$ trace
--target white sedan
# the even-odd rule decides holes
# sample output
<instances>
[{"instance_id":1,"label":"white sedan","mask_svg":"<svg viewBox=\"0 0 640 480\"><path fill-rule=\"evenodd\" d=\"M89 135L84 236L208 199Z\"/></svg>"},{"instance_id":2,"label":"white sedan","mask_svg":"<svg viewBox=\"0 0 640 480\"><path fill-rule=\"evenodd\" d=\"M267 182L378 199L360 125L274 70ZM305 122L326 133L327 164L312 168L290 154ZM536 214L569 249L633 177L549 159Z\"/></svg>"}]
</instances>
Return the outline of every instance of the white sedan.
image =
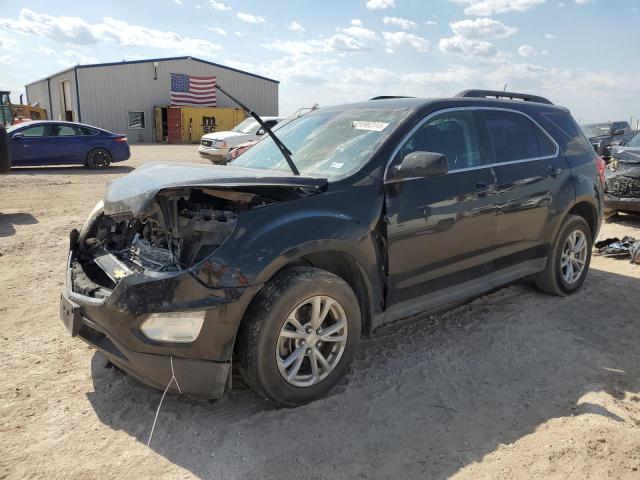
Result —
<instances>
[{"instance_id":1,"label":"white sedan","mask_svg":"<svg viewBox=\"0 0 640 480\"><path fill-rule=\"evenodd\" d=\"M198 151L201 156L210 160L214 163L219 163L225 160L230 148L245 142L259 139L265 132L254 118L247 118L230 131L225 131L210 133L203 136ZM272 128L287 117L262 117L262 119L269 128Z\"/></svg>"}]
</instances>

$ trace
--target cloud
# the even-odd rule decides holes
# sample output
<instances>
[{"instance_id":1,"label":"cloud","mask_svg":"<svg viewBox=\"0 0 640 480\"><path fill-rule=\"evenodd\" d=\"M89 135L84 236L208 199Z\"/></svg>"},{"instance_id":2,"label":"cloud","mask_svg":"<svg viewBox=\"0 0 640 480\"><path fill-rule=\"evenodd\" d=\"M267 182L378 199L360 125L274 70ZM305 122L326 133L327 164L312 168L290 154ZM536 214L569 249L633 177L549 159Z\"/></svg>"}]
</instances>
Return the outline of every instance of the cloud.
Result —
<instances>
[{"instance_id":1,"label":"cloud","mask_svg":"<svg viewBox=\"0 0 640 480\"><path fill-rule=\"evenodd\" d=\"M79 64L91 64L98 63L98 59L94 57L88 56L80 52L70 49L66 49L61 54L62 58L58 58L58 63L63 66L67 66Z\"/></svg>"},{"instance_id":2,"label":"cloud","mask_svg":"<svg viewBox=\"0 0 640 480\"><path fill-rule=\"evenodd\" d=\"M236 15L238 19L239 19L245 22L255 24L261 23L265 23L266 19L262 17L247 13L242 12L238 12Z\"/></svg>"},{"instance_id":3,"label":"cloud","mask_svg":"<svg viewBox=\"0 0 640 480\"><path fill-rule=\"evenodd\" d=\"M460 36L455 36L453 37L440 39L438 47L441 52L448 53L459 54L468 57L477 57L486 58L495 56L498 52L494 45L489 42L477 40L473 40Z\"/></svg>"},{"instance_id":4,"label":"cloud","mask_svg":"<svg viewBox=\"0 0 640 480\"><path fill-rule=\"evenodd\" d=\"M430 26L434 26L438 24L437 22L432 20L429 20L425 22L425 24Z\"/></svg>"},{"instance_id":5,"label":"cloud","mask_svg":"<svg viewBox=\"0 0 640 480\"><path fill-rule=\"evenodd\" d=\"M174 0L174 4L175 3L178 5L183 5L183 4L182 0Z\"/></svg>"},{"instance_id":6,"label":"cloud","mask_svg":"<svg viewBox=\"0 0 640 480\"><path fill-rule=\"evenodd\" d=\"M288 25L288 29L291 31L298 32L305 32L306 30L299 22L295 21L291 21Z\"/></svg>"},{"instance_id":7,"label":"cloud","mask_svg":"<svg viewBox=\"0 0 640 480\"><path fill-rule=\"evenodd\" d=\"M387 51L392 54L396 49L404 47L414 49L419 52L425 52L429 50L430 43L427 39L413 34L402 31L396 32L387 32L383 32L383 37Z\"/></svg>"},{"instance_id":8,"label":"cloud","mask_svg":"<svg viewBox=\"0 0 640 480\"><path fill-rule=\"evenodd\" d=\"M542 50L540 51L533 47L528 45L521 45L518 49L518 54L523 57L531 57L539 55L545 55L547 54L546 50Z\"/></svg>"},{"instance_id":9,"label":"cloud","mask_svg":"<svg viewBox=\"0 0 640 480\"><path fill-rule=\"evenodd\" d=\"M0 27L27 35L31 35L67 44L86 45L103 43L107 44L112 43L125 47L145 47L180 52L209 57L223 48L219 45L206 40L184 36L170 31L163 31L132 24L109 17L103 18L102 22L93 24L87 22L79 17L53 16L37 13L27 9L22 9L17 19L0 18Z\"/></svg>"},{"instance_id":10,"label":"cloud","mask_svg":"<svg viewBox=\"0 0 640 480\"><path fill-rule=\"evenodd\" d=\"M55 50L51 48L42 45L38 45L34 50L34 52L39 53L46 56L52 56L55 52Z\"/></svg>"},{"instance_id":11,"label":"cloud","mask_svg":"<svg viewBox=\"0 0 640 480\"><path fill-rule=\"evenodd\" d=\"M557 39L557 36L553 34L549 33L547 33L544 35L546 39L550 40L554 40Z\"/></svg>"},{"instance_id":12,"label":"cloud","mask_svg":"<svg viewBox=\"0 0 640 480\"><path fill-rule=\"evenodd\" d=\"M4 55L0 56L0 64L12 64L16 62L16 60L14 56L12 55Z\"/></svg>"},{"instance_id":13,"label":"cloud","mask_svg":"<svg viewBox=\"0 0 640 480\"><path fill-rule=\"evenodd\" d=\"M494 44L487 40L506 38L516 33L517 29L490 18L478 18L474 20L465 20L449 23L454 36L440 39L438 46L439 50L445 53L457 54L469 58L474 58L488 60L499 61L503 59Z\"/></svg>"},{"instance_id":14,"label":"cloud","mask_svg":"<svg viewBox=\"0 0 640 480\"><path fill-rule=\"evenodd\" d=\"M372 41L378 38L377 34L373 31L369 29L365 28L361 26L356 26L352 25L352 26L340 29L341 32L351 37L355 38L359 40L368 41Z\"/></svg>"},{"instance_id":15,"label":"cloud","mask_svg":"<svg viewBox=\"0 0 640 480\"><path fill-rule=\"evenodd\" d=\"M526 11L546 2L546 0L452 0L456 3L468 5L467 6L464 11L465 14L470 15L488 16L499 13L504 13L513 11L520 12Z\"/></svg>"},{"instance_id":16,"label":"cloud","mask_svg":"<svg viewBox=\"0 0 640 480\"><path fill-rule=\"evenodd\" d=\"M496 20L488 18L478 18L474 20L464 20L451 23L450 26L454 34L469 39L497 39L509 37L517 32L517 28L506 25Z\"/></svg>"},{"instance_id":17,"label":"cloud","mask_svg":"<svg viewBox=\"0 0 640 480\"><path fill-rule=\"evenodd\" d=\"M366 4L366 8L373 10L381 9L385 9L395 7L395 0L367 0Z\"/></svg>"},{"instance_id":18,"label":"cloud","mask_svg":"<svg viewBox=\"0 0 640 480\"><path fill-rule=\"evenodd\" d=\"M594 1L596 0L575 0L575 3L578 5L583 5L596 2Z\"/></svg>"},{"instance_id":19,"label":"cloud","mask_svg":"<svg viewBox=\"0 0 640 480\"><path fill-rule=\"evenodd\" d=\"M413 21L404 18L398 17L384 17L382 22L386 25L391 25L399 27L405 30L414 29L417 27L417 23Z\"/></svg>"},{"instance_id":20,"label":"cloud","mask_svg":"<svg viewBox=\"0 0 640 480\"><path fill-rule=\"evenodd\" d=\"M210 31L222 36L228 36L228 35L227 31L221 28L217 27L212 27L206 26L205 28Z\"/></svg>"},{"instance_id":21,"label":"cloud","mask_svg":"<svg viewBox=\"0 0 640 480\"><path fill-rule=\"evenodd\" d=\"M359 19L352 19L350 22L351 25L356 26L362 26L363 24L361 20Z\"/></svg>"},{"instance_id":22,"label":"cloud","mask_svg":"<svg viewBox=\"0 0 640 480\"><path fill-rule=\"evenodd\" d=\"M209 3L211 7L215 10L221 11L225 11L232 10L231 7L228 6L221 2L219 2L215 0L209 0Z\"/></svg>"}]
</instances>

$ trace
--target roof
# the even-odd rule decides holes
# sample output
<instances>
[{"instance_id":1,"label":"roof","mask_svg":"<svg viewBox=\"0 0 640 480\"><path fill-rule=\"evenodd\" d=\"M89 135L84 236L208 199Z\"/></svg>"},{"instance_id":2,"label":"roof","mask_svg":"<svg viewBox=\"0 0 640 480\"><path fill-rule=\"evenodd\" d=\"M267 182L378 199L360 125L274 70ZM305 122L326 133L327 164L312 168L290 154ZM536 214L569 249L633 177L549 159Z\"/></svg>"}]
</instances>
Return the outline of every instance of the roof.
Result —
<instances>
[{"instance_id":1,"label":"roof","mask_svg":"<svg viewBox=\"0 0 640 480\"><path fill-rule=\"evenodd\" d=\"M181 60L191 60L220 68L268 81L278 84L281 83L277 80L276 80L256 74L231 67L190 56L180 56L176 57L169 57L138 60L114 62L81 65L77 65L55 73L49 76L25 85L28 86L50 79L60 74L79 69L126 65L155 62Z\"/></svg>"}]
</instances>

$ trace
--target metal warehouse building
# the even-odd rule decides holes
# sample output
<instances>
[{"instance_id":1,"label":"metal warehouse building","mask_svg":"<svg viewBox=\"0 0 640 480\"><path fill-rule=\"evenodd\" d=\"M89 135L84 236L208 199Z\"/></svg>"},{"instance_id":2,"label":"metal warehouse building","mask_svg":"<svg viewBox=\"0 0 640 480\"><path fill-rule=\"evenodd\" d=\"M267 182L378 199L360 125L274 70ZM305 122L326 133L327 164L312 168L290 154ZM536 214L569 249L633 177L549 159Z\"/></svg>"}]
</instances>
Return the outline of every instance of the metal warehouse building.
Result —
<instances>
[{"instance_id":1,"label":"metal warehouse building","mask_svg":"<svg viewBox=\"0 0 640 480\"><path fill-rule=\"evenodd\" d=\"M92 125L114 132L126 134L131 143L171 140L169 129L176 126L175 108L170 108L170 73L177 73L200 77L215 76L219 85L262 116L278 116L278 81L254 74L192 57L187 56L76 66L25 86L28 103L38 103L49 111L49 119L75 121ZM245 117L233 101L218 91L217 96L217 108L200 109L191 107L187 118L182 114L182 138L197 141L203 132L228 129ZM203 113L198 119L194 111ZM168 122L167 111L172 121Z\"/></svg>"}]
</instances>

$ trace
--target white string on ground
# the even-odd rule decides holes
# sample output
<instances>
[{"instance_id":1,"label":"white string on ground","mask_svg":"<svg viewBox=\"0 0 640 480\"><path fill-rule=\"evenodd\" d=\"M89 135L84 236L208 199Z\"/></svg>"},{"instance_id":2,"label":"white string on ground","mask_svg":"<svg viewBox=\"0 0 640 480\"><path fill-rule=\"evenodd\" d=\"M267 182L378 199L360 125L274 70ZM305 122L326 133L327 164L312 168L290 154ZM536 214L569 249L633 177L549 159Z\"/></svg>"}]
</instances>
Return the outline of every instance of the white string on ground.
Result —
<instances>
[{"instance_id":1,"label":"white string on ground","mask_svg":"<svg viewBox=\"0 0 640 480\"><path fill-rule=\"evenodd\" d=\"M175 375L173 364L173 358L171 355L170 359L170 363L172 376L164 391L158 406L153 423L149 436L147 443L147 446L149 446L152 438L158 417L163 401L168 390L173 382L175 382L177 388L179 393L182 393L180 386Z\"/></svg>"}]
</instances>

